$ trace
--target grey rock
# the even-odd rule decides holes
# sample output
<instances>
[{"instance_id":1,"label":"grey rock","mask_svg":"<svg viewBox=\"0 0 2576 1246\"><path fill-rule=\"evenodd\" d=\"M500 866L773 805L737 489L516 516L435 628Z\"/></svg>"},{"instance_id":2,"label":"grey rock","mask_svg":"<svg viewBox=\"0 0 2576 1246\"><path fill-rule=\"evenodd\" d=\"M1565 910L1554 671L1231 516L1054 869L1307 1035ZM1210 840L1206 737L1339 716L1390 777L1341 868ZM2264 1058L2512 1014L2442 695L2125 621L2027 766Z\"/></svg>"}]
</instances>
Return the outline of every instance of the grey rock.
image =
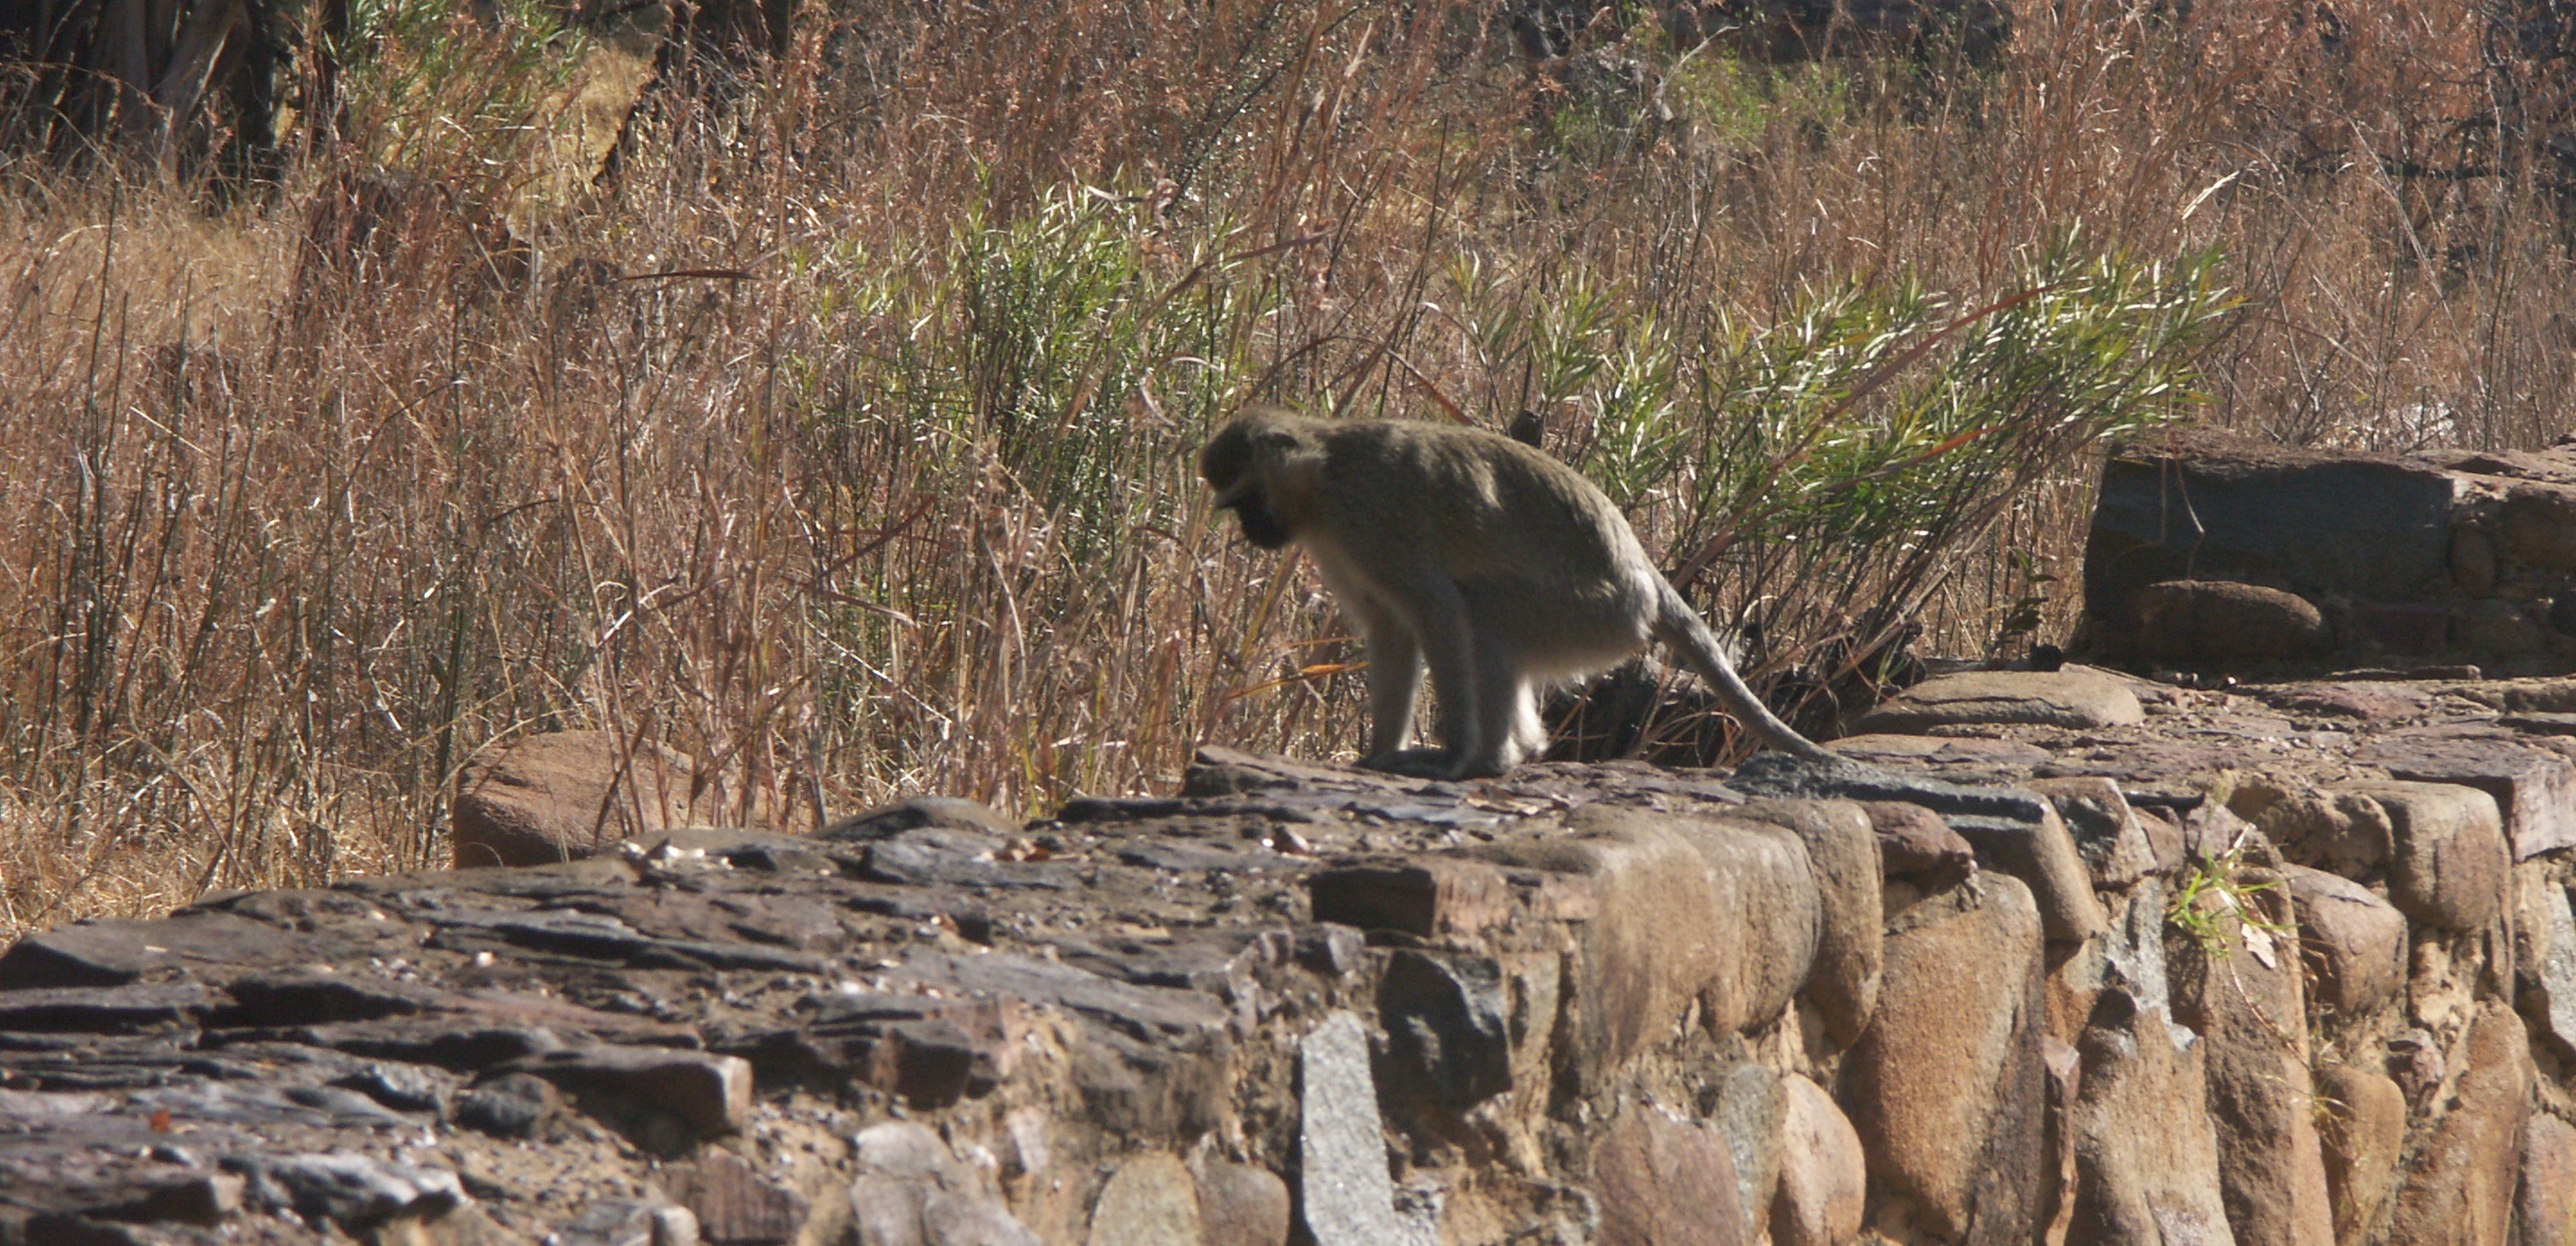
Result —
<instances>
[{"instance_id":1,"label":"grey rock","mask_svg":"<svg viewBox=\"0 0 2576 1246\"><path fill-rule=\"evenodd\" d=\"M2174 1025L2174 990L2164 962L2164 880L2149 877L2128 895L2128 909L2102 945L2106 986L2117 986L2139 1008L2153 1013L2165 1025ZM2177 1037L2185 1043L2193 1036L2191 1030L2178 1030Z\"/></svg>"},{"instance_id":2,"label":"grey rock","mask_svg":"<svg viewBox=\"0 0 2576 1246\"><path fill-rule=\"evenodd\" d=\"M2515 932L2517 943L2516 963L2521 979L2519 992L2525 1016L2565 1047L2576 1051L2576 911L2572 911L2564 882L2544 863L2528 863L2515 869L2519 903Z\"/></svg>"},{"instance_id":3,"label":"grey rock","mask_svg":"<svg viewBox=\"0 0 2576 1246\"><path fill-rule=\"evenodd\" d=\"M972 832L1001 839L1017 834L1021 824L980 803L956 797L916 796L881 806L831 824L815 836L823 841L862 842L888 838L925 827Z\"/></svg>"},{"instance_id":4,"label":"grey rock","mask_svg":"<svg viewBox=\"0 0 2576 1246\"><path fill-rule=\"evenodd\" d=\"M226 1157L225 1166L246 1176L250 1196L268 1207L292 1211L312 1222L329 1221L353 1232L402 1216L433 1218L465 1202L462 1188L454 1172L383 1163L355 1152L340 1152Z\"/></svg>"},{"instance_id":5,"label":"grey rock","mask_svg":"<svg viewBox=\"0 0 2576 1246\"><path fill-rule=\"evenodd\" d=\"M1511 1089L1513 1048L1509 1032L1509 1007L1499 963L1487 957L1440 957L1400 949L1391 956L1377 992L1380 1023L1389 1035L1392 1056L1408 1075L1404 1086L1459 1111Z\"/></svg>"},{"instance_id":6,"label":"grey rock","mask_svg":"<svg viewBox=\"0 0 2576 1246\"><path fill-rule=\"evenodd\" d=\"M1726 1067L1714 1080L1703 1097L1705 1122L1725 1144L1736 1181L1737 1204L1746 1216L1745 1232L1748 1241L1759 1235L1779 1184L1782 1162L1781 1143L1788 1104L1782 1077L1768 1067L1750 1062L1739 1062Z\"/></svg>"},{"instance_id":7,"label":"grey rock","mask_svg":"<svg viewBox=\"0 0 2576 1246\"><path fill-rule=\"evenodd\" d=\"M120 921L83 922L25 936L0 955L0 992L49 987L109 987L125 985L149 973L186 965L236 966L330 959L332 942L224 913L181 914L162 922Z\"/></svg>"},{"instance_id":8,"label":"grey rock","mask_svg":"<svg viewBox=\"0 0 2576 1246\"><path fill-rule=\"evenodd\" d=\"M99 987L36 988L0 992L0 1031L61 1032L124 1034L191 1026L213 1007L214 997L201 985L190 981Z\"/></svg>"},{"instance_id":9,"label":"grey rock","mask_svg":"<svg viewBox=\"0 0 2576 1246\"><path fill-rule=\"evenodd\" d=\"M1354 1014L1334 1011L1299 1042L1301 1211L1306 1230L1319 1246L1413 1246L1417 1239L1411 1226L1397 1217L1373 1078L1366 1030Z\"/></svg>"},{"instance_id":10,"label":"grey rock","mask_svg":"<svg viewBox=\"0 0 2576 1246\"><path fill-rule=\"evenodd\" d=\"M2219 1155L2212 1124L2203 1107L2203 1068L2198 1046L2182 1051L2154 1012L2136 1006L2124 992L2106 990L2079 1044L2084 1072L2071 1123L2077 1169L2076 1196L2066 1240L2107 1244L2203 1243L2209 1246L2231 1246L2235 1240L2220 1195Z\"/></svg>"},{"instance_id":11,"label":"grey rock","mask_svg":"<svg viewBox=\"0 0 2576 1246\"><path fill-rule=\"evenodd\" d=\"M455 1101L455 1119L459 1125L503 1138L528 1138L538 1136L561 1111L562 1097L551 1082L527 1073L508 1073L473 1087Z\"/></svg>"}]
</instances>

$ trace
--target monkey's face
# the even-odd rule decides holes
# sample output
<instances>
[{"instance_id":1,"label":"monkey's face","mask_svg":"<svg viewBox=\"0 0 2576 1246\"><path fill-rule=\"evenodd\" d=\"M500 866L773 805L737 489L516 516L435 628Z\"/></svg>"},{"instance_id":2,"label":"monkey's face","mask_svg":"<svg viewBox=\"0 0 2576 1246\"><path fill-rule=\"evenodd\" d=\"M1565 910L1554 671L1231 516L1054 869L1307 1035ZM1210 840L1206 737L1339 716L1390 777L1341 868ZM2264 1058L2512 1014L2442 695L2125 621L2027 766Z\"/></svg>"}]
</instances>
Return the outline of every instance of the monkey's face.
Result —
<instances>
[{"instance_id":1,"label":"monkey's face","mask_svg":"<svg viewBox=\"0 0 2576 1246\"><path fill-rule=\"evenodd\" d=\"M1239 522L1246 540L1264 550L1279 550L1290 542L1291 534L1272 512L1257 489L1247 488L1231 498L1220 498L1216 508L1233 510Z\"/></svg>"},{"instance_id":2,"label":"monkey's face","mask_svg":"<svg viewBox=\"0 0 2576 1246\"><path fill-rule=\"evenodd\" d=\"M1234 511L1246 539L1259 548L1276 551L1290 544L1296 534L1288 517L1298 512L1294 505L1283 507L1274 492L1282 479L1300 480L1317 454L1292 422L1295 418L1284 412L1258 409L1220 429L1204 448L1199 460L1200 473L1216 496L1215 509Z\"/></svg>"}]
</instances>

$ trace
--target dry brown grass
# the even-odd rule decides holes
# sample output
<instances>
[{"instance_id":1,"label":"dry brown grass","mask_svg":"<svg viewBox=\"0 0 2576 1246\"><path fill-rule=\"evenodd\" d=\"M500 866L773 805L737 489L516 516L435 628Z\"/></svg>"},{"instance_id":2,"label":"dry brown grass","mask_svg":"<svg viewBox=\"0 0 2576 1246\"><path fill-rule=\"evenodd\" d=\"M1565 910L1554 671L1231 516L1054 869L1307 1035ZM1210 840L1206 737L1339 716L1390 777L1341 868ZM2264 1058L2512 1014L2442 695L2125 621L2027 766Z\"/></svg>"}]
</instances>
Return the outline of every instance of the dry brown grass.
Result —
<instances>
[{"instance_id":1,"label":"dry brown grass","mask_svg":"<svg viewBox=\"0 0 2576 1246\"><path fill-rule=\"evenodd\" d=\"M2008 290L2017 258L2064 227L2150 257L2215 245L2249 310L2206 362L2213 417L2301 441L2531 443L2564 429L2570 290L2562 229L2526 151L2478 127L2507 77L2479 61L2481 29L2462 5L2388 4L2324 39L2292 3L2212 6L2183 26L2104 5L2033 17L1990 70L1853 62L1769 73L1635 45L1603 49L1642 74L1530 70L1491 7L1036 1L949 25L929 6L881 6L742 81L693 81L654 97L608 193L567 197L527 142L360 136L307 162L274 197L209 215L170 187L20 168L0 201L0 578L0 935L87 914L160 911L213 887L298 884L437 861L452 775L475 750L523 732L595 724L670 743L797 826L908 790L958 792L1014 808L1169 784L1201 740L1325 755L1357 744L1347 680L1312 679L1231 695L1330 654L1331 617L1307 577L1280 577L1209 526L1186 455L1210 417L1255 396L1406 410L1443 402L1495 424L1539 395L1518 339L1479 334L1492 306L1546 304L1578 273L1683 331L1768 322L1818 284L1909 275L1970 301ZM1927 607L1941 646L1978 648L2032 591L2063 621L2088 497L2081 463L2024 492ZM1015 304L1011 257L1056 256L1117 286L1093 316L1053 324ZM414 179L367 201L373 236L348 245L363 174L391 152ZM968 220L1068 229L978 253L957 241ZM404 117L494 112L424 85ZM1555 413L1579 438L1593 399L1575 394ZM2529 90L2514 114L2535 134L2552 119ZM1491 280L1481 305L1458 275L1470 260ZM1686 519L1648 505L1650 541ZM501 248L504 215L534 249Z\"/></svg>"}]
</instances>

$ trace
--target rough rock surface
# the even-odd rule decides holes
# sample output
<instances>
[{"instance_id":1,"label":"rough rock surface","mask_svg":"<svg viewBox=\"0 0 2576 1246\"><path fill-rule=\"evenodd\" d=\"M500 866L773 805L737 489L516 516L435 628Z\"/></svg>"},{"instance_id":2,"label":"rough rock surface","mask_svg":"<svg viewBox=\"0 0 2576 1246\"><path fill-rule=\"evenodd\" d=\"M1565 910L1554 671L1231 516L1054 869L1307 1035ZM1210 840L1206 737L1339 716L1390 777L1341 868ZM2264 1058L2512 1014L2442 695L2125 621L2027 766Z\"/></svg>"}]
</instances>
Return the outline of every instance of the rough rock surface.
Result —
<instances>
[{"instance_id":1,"label":"rough rock surface","mask_svg":"<svg viewBox=\"0 0 2576 1246\"><path fill-rule=\"evenodd\" d=\"M2392 1240L2406 1242L2445 1243L2500 1243L2509 1240L2526 1125L2532 1109L2533 1071L2523 1026L2509 1009L2493 1004L2482 1006L2462 1037L2452 1099L2437 1107L2438 1118L2411 1141L2410 1154L2392 1209Z\"/></svg>"},{"instance_id":2,"label":"rough rock surface","mask_svg":"<svg viewBox=\"0 0 2576 1246\"><path fill-rule=\"evenodd\" d=\"M2294 905L2294 915L2309 968L2312 999L2316 1006L2347 1016L2366 1016L2389 1001L2404 980L2408 926L2402 913L2366 886L2327 872L2291 864L2283 868L2283 883Z\"/></svg>"},{"instance_id":3,"label":"rough rock surface","mask_svg":"<svg viewBox=\"0 0 2576 1246\"><path fill-rule=\"evenodd\" d=\"M1846 1101L1869 1158L1874 1221L1896 1234L1912 1228L1948 1241L2026 1241L2036 1220L2045 1083L2040 1059L2042 943L2038 914L2026 888L2010 877L1987 877L1980 896L1960 887L1906 911L1889 937L1877 1018L1847 1059ZM1926 1084L1956 1087L1959 1093L1925 1095Z\"/></svg>"},{"instance_id":4,"label":"rough rock surface","mask_svg":"<svg viewBox=\"0 0 2576 1246\"><path fill-rule=\"evenodd\" d=\"M1813 1081L1794 1073L1784 1080L1784 1113L1781 1134L1781 1173L1768 1224L1773 1246L1840 1246L1855 1239L1862 1226L1867 1194L1867 1164L1860 1138L1831 1096Z\"/></svg>"},{"instance_id":5,"label":"rough rock surface","mask_svg":"<svg viewBox=\"0 0 2576 1246\"><path fill-rule=\"evenodd\" d=\"M2066 1241L2092 1243L2234 1242L2220 1195L2220 1169L2213 1123L2203 1105L2204 1070L2199 1047L2183 1050L2182 1036L2124 992L2112 991L2104 995L2076 1050L2084 1071L2070 1121L2077 1179Z\"/></svg>"}]
</instances>

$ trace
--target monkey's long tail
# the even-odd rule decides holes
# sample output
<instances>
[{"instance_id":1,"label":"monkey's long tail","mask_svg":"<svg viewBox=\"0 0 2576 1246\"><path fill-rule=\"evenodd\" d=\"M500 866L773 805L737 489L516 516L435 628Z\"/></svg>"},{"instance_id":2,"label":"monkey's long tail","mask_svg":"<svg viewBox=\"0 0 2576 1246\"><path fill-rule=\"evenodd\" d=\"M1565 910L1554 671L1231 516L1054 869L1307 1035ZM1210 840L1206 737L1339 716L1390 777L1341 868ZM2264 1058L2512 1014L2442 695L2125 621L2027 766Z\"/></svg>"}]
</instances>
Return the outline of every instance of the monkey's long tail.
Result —
<instances>
[{"instance_id":1,"label":"monkey's long tail","mask_svg":"<svg viewBox=\"0 0 2576 1246\"><path fill-rule=\"evenodd\" d=\"M1813 760L1834 761L1840 757L1805 737L1772 712L1738 676L1716 636L1668 584L1662 594L1661 617L1654 628L1658 638L1670 646L1726 700L1737 717L1774 749Z\"/></svg>"}]
</instances>

